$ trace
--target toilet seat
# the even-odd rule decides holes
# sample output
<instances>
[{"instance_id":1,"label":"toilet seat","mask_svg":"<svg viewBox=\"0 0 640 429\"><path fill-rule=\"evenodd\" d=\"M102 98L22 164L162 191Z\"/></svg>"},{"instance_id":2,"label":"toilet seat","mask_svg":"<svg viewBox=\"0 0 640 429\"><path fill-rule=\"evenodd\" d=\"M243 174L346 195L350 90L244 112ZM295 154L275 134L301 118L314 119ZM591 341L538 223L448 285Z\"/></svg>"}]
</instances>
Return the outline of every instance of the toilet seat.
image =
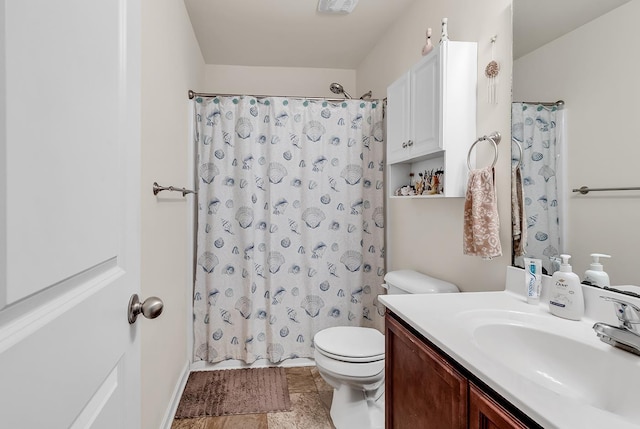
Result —
<instances>
[{"instance_id":1,"label":"toilet seat","mask_svg":"<svg viewBox=\"0 0 640 429\"><path fill-rule=\"evenodd\" d=\"M316 334L314 338L314 345L317 351L326 357L345 362L360 363L376 362L384 359L385 355L385 347L384 336L378 331L372 328L354 327L346 327L342 326L325 329Z\"/></svg>"},{"instance_id":2,"label":"toilet seat","mask_svg":"<svg viewBox=\"0 0 640 429\"><path fill-rule=\"evenodd\" d=\"M321 373L328 373L340 378L344 382L355 381L359 383L370 383L383 380L385 364L385 360L383 359L371 362L348 362L336 359L326 356L316 348L314 355L314 359L317 367Z\"/></svg>"}]
</instances>

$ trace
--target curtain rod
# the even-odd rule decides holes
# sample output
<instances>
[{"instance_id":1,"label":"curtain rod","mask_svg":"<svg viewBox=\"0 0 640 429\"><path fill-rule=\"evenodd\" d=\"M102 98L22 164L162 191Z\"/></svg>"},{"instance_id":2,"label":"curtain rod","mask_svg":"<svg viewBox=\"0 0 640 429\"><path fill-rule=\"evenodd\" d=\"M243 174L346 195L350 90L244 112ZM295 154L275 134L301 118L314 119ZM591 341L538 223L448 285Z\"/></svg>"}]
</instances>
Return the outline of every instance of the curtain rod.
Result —
<instances>
[{"instance_id":1,"label":"curtain rod","mask_svg":"<svg viewBox=\"0 0 640 429\"><path fill-rule=\"evenodd\" d=\"M281 97L297 99L315 100L320 101L337 102L341 102L350 100L351 99L346 98L342 98L338 99L334 98L318 97L292 96L276 96ZM224 97L237 96L241 96L238 94L208 93L197 93L192 90L188 90L188 98L191 99L195 98L196 96L203 97L213 97L220 96ZM252 97L259 99L277 97L269 95L249 95ZM351 100L372 101L386 101L386 96L384 100L374 99L370 100L352 99Z\"/></svg>"},{"instance_id":2,"label":"curtain rod","mask_svg":"<svg viewBox=\"0 0 640 429\"><path fill-rule=\"evenodd\" d=\"M547 106L562 106L565 104L563 100L559 100L555 102L548 102L528 101L514 101L514 103L518 103L531 104Z\"/></svg>"}]
</instances>

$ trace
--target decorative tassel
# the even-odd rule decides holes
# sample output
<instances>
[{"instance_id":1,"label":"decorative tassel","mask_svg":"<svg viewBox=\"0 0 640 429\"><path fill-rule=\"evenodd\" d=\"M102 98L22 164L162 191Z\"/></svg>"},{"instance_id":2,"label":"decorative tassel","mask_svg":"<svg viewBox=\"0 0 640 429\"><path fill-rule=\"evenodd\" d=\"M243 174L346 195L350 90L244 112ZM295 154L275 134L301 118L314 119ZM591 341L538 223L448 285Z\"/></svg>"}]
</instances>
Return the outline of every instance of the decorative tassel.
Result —
<instances>
[{"instance_id":1,"label":"decorative tassel","mask_svg":"<svg viewBox=\"0 0 640 429\"><path fill-rule=\"evenodd\" d=\"M488 79L488 84L487 95L489 104L497 104L497 94L498 76L500 68L499 64L494 60L495 56L495 43L498 35L491 37L492 54L491 55L492 60L488 63L485 69L485 74Z\"/></svg>"},{"instance_id":2,"label":"decorative tassel","mask_svg":"<svg viewBox=\"0 0 640 429\"><path fill-rule=\"evenodd\" d=\"M440 44L444 41L448 41L449 40L448 31L448 18L444 17L446 18L442 18L442 22L441 35Z\"/></svg>"}]
</instances>

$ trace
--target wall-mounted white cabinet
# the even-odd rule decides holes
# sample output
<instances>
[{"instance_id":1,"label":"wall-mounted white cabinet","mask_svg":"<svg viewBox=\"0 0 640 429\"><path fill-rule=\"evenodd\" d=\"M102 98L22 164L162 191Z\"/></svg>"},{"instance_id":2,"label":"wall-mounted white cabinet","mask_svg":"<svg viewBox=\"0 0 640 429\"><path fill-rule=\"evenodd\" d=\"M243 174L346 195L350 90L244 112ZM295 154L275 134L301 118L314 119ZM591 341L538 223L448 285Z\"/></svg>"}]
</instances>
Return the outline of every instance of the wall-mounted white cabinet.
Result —
<instances>
[{"instance_id":1,"label":"wall-mounted white cabinet","mask_svg":"<svg viewBox=\"0 0 640 429\"><path fill-rule=\"evenodd\" d=\"M440 55L429 55L414 66L388 87L387 93L388 101L388 149L387 154L389 163L399 162L435 151L440 150L439 131Z\"/></svg>"},{"instance_id":2,"label":"wall-mounted white cabinet","mask_svg":"<svg viewBox=\"0 0 640 429\"><path fill-rule=\"evenodd\" d=\"M461 42L447 41L440 44L388 87L387 92L388 103L387 116L387 155L389 192L392 197L397 188L410 183L409 172L417 173L427 168L442 168L444 172L444 193L430 196L460 197L464 196L467 177L466 159L469 148L476 138L477 47L476 42Z\"/></svg>"}]
</instances>

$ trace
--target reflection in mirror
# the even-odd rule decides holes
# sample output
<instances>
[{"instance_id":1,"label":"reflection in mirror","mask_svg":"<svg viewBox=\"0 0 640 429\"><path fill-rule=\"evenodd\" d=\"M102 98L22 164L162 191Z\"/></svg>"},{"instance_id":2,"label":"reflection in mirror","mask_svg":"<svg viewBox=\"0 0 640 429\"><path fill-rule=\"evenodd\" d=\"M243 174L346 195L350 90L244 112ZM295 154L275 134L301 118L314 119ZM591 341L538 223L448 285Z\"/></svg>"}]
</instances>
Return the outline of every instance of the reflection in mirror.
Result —
<instances>
[{"instance_id":1,"label":"reflection in mirror","mask_svg":"<svg viewBox=\"0 0 640 429\"><path fill-rule=\"evenodd\" d=\"M546 269L550 274L555 270L550 258L554 252L548 247L558 245L557 251L571 254L573 270L582 278L590 265L592 252L613 255L603 263L613 286L640 285L640 271L636 268L640 253L640 191L624 191L591 192L584 195L571 190L585 186L596 188L639 187L638 163L640 159L640 133L637 126L640 116L640 57L634 53L640 39L637 30L637 18L640 14L640 0L540 0L533 2L526 0L513 0L514 43L513 100L532 104L514 104L513 136L523 144L524 155L522 173L523 188L527 187L527 177L539 171L542 167L527 170L526 164L534 158L551 157L549 167L554 171L558 189L558 198L540 195L523 202L527 240L525 256L547 260ZM535 114L528 120L541 136L542 150L527 148L527 139L536 137L524 135L527 117L522 117L530 108ZM542 217L553 220L558 217L559 233L533 228L531 216L537 215L536 228ZM553 137L543 135L551 125L560 133L560 155L545 152ZM519 158L519 148L512 142L514 165ZM553 101L564 100L565 106L554 110ZM550 202L556 205L557 214L548 214ZM514 264L521 262L514 244ZM564 117L564 127L559 125L558 114ZM550 102L547 106L537 105L537 101ZM546 242L534 247L532 241ZM543 179L545 186L554 179Z\"/></svg>"},{"instance_id":2,"label":"reflection in mirror","mask_svg":"<svg viewBox=\"0 0 640 429\"><path fill-rule=\"evenodd\" d=\"M561 210L566 203L559 192L559 178L563 175L561 151L564 146L563 137L564 112L562 103L512 102L512 142L517 148L514 170L512 177L513 185L518 187L516 195L522 195L522 198L512 197L512 204L518 205L517 211L521 217L514 225L514 238L517 237L516 224L520 229L519 245L514 247L515 265L524 267L523 255L541 259L543 272L549 274L555 272L561 248Z\"/></svg>"}]
</instances>

